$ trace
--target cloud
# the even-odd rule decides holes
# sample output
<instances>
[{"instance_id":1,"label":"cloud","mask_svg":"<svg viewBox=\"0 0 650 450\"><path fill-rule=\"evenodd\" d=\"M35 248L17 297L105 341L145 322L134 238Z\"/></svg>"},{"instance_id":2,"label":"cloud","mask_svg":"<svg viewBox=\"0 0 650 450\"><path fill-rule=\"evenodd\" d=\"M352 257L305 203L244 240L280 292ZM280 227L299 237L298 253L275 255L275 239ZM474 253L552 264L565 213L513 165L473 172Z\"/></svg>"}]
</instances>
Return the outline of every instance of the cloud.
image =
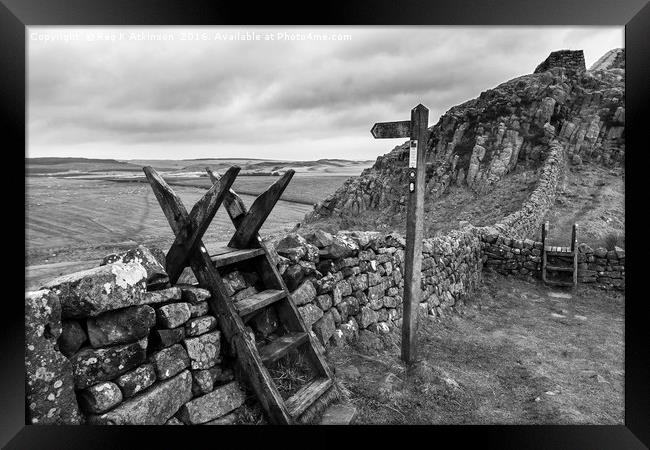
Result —
<instances>
[{"instance_id":1,"label":"cloud","mask_svg":"<svg viewBox=\"0 0 650 450\"><path fill-rule=\"evenodd\" d=\"M375 121L407 120L410 109L419 102L429 107L432 125L448 108L472 98L506 80L531 72L552 50L563 48L584 48L588 66L609 49L623 45L623 27L380 27L306 27L276 28L264 27L160 28L87 28L30 27L28 54L28 156L97 156L118 158L179 158L241 156L292 159L344 158L373 159L393 147L393 142L372 140L369 130ZM225 40L216 36L275 36L273 41ZM350 40L299 40L311 33L311 37L347 34ZM77 39L55 40L67 34ZM155 36L166 36L168 40L157 40Z\"/></svg>"}]
</instances>

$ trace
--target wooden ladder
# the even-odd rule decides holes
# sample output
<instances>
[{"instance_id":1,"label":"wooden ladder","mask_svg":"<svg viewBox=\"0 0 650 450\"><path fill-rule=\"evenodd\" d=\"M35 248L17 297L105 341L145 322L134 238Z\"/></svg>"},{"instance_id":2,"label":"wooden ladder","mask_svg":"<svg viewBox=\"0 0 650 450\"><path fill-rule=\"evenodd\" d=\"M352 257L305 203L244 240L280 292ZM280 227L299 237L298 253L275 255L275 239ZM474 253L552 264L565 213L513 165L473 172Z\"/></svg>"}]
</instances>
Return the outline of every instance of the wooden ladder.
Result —
<instances>
[{"instance_id":1,"label":"wooden ladder","mask_svg":"<svg viewBox=\"0 0 650 450\"><path fill-rule=\"evenodd\" d=\"M547 238L549 230L549 222L545 222L542 226L542 278L543 282L549 285L577 287L578 260L577 239L577 233L578 225L574 223L572 227L572 238L570 247L552 246L547 245ZM556 274L570 272L572 273L572 281L549 278L548 273ZM563 265L561 264L571 257L572 265ZM553 265L549 264L549 257L556 261Z\"/></svg>"},{"instance_id":2,"label":"wooden ladder","mask_svg":"<svg viewBox=\"0 0 650 450\"><path fill-rule=\"evenodd\" d=\"M293 176L294 170L289 170L255 200L248 212L242 200L231 188L240 169L232 166L221 178L207 168L213 185L188 214L177 195L153 168L145 166L144 171L176 237L166 257L166 268L172 285L176 282L185 267L189 264L201 286L211 292L210 309L217 318L223 334L236 353L239 370L245 375L272 423L281 424L292 424L300 422L300 417L325 394L335 389L333 375L324 358L320 345L306 326L266 246L262 241L258 232ZM288 399L284 400L267 368L293 350L301 351L315 374L314 378ZM266 290L236 301L230 297L220 271L244 263L255 268ZM268 344L258 347L253 336L246 329L246 322L266 308L274 308L285 333ZM209 254L201 239L221 203L223 203L236 229L232 239Z\"/></svg>"}]
</instances>

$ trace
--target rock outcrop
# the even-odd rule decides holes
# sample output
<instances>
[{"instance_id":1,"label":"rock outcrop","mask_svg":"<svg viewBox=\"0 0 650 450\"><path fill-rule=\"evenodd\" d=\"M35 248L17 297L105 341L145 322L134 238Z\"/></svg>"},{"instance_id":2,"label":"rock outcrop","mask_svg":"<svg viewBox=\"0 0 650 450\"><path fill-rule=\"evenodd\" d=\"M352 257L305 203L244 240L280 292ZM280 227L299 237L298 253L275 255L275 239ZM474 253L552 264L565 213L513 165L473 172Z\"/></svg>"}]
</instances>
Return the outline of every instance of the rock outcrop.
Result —
<instances>
[{"instance_id":1,"label":"rock outcrop","mask_svg":"<svg viewBox=\"0 0 650 450\"><path fill-rule=\"evenodd\" d=\"M484 92L478 97L449 109L430 130L426 153L426 175L425 202L432 202L446 193L451 185L465 186L479 196L489 194L496 184L517 167L535 172L543 165L550 152L550 142L557 141L564 149L564 157L577 164L588 160L606 166L622 165L624 160L624 127L625 123L623 51L619 49L610 52L586 72L582 51L555 51L531 74L518 77ZM358 177L350 178L332 195L315 206L305 219L307 223L326 218L344 219L375 212L375 227L405 212L406 204L408 142L377 158L374 165Z\"/></svg>"}]
</instances>

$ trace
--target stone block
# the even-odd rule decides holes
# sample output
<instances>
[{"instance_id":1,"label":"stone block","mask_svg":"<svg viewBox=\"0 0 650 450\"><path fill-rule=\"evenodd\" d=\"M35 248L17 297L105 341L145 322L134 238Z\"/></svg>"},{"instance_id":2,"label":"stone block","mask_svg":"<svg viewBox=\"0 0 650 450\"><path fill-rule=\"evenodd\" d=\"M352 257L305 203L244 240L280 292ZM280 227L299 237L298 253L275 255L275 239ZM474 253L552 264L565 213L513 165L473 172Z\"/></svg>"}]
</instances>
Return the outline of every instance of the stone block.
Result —
<instances>
[{"instance_id":1,"label":"stone block","mask_svg":"<svg viewBox=\"0 0 650 450\"><path fill-rule=\"evenodd\" d=\"M140 341L128 344L96 349L90 348L82 349L71 358L75 382L75 386L79 389L83 389L102 381L109 381L142 364L146 358L147 339L145 338Z\"/></svg>"},{"instance_id":2,"label":"stone block","mask_svg":"<svg viewBox=\"0 0 650 450\"><path fill-rule=\"evenodd\" d=\"M124 398L129 398L144 390L153 384L156 380L155 370L152 364L145 364L137 368L118 377L115 382L119 387Z\"/></svg>"},{"instance_id":3,"label":"stone block","mask_svg":"<svg viewBox=\"0 0 650 450\"><path fill-rule=\"evenodd\" d=\"M200 303L193 304L189 304L190 316L192 318L207 315L209 312L209 306L208 302L198 302Z\"/></svg>"},{"instance_id":4,"label":"stone block","mask_svg":"<svg viewBox=\"0 0 650 450\"><path fill-rule=\"evenodd\" d=\"M86 389L80 392L78 396L79 402L81 406L87 413L96 414L100 414L109 410L121 402L123 397L119 387L114 382L101 382Z\"/></svg>"},{"instance_id":5,"label":"stone block","mask_svg":"<svg viewBox=\"0 0 650 450\"><path fill-rule=\"evenodd\" d=\"M161 380L167 379L179 373L185 369L190 365L188 354L181 344L174 344L174 345L151 355L150 360L155 370L158 379Z\"/></svg>"},{"instance_id":6,"label":"stone block","mask_svg":"<svg viewBox=\"0 0 650 450\"><path fill-rule=\"evenodd\" d=\"M144 295L143 304L158 304L171 302L180 300L182 296L182 292L180 288L175 286L165 289L147 292Z\"/></svg>"},{"instance_id":7,"label":"stone block","mask_svg":"<svg viewBox=\"0 0 650 450\"><path fill-rule=\"evenodd\" d=\"M177 285L181 290L182 293L181 296L182 301L187 302L191 304L195 304L199 303L204 302L211 297L210 291L206 289L195 286L185 285Z\"/></svg>"},{"instance_id":8,"label":"stone block","mask_svg":"<svg viewBox=\"0 0 650 450\"><path fill-rule=\"evenodd\" d=\"M64 320L62 323L62 332L57 341L60 352L68 358L78 351L87 339L87 334L77 320Z\"/></svg>"},{"instance_id":9,"label":"stone block","mask_svg":"<svg viewBox=\"0 0 650 450\"><path fill-rule=\"evenodd\" d=\"M117 263L98 267L58 277L45 284L45 288L52 290L58 296L61 306L61 318L83 318L96 316L104 312L125 307L139 305L143 303L146 286L146 272L145 267L134 261L127 264Z\"/></svg>"},{"instance_id":10,"label":"stone block","mask_svg":"<svg viewBox=\"0 0 650 450\"><path fill-rule=\"evenodd\" d=\"M162 306L156 309L157 322L159 327L169 329L178 327L186 323L190 319L191 315L188 303L175 303Z\"/></svg>"},{"instance_id":11,"label":"stone block","mask_svg":"<svg viewBox=\"0 0 650 450\"><path fill-rule=\"evenodd\" d=\"M82 419L73 388L73 377L72 366L69 360L56 350L57 340L61 334L61 307L57 296L49 290L39 290L25 294L25 390L28 421L33 424L80 424Z\"/></svg>"},{"instance_id":12,"label":"stone block","mask_svg":"<svg viewBox=\"0 0 650 450\"><path fill-rule=\"evenodd\" d=\"M181 406L189 401L192 397L191 387L192 379L191 373L187 370L174 377L156 384L149 389L127 400L109 412L99 415L90 416L87 421L91 424L102 425L162 425L175 415Z\"/></svg>"},{"instance_id":13,"label":"stone block","mask_svg":"<svg viewBox=\"0 0 650 450\"><path fill-rule=\"evenodd\" d=\"M164 348L169 347L173 345L182 341L185 337L185 328L182 326L177 328L171 329L156 329L151 332L149 336L151 348L155 350Z\"/></svg>"},{"instance_id":14,"label":"stone block","mask_svg":"<svg viewBox=\"0 0 650 450\"><path fill-rule=\"evenodd\" d=\"M209 316L203 316L190 319L185 325L185 335L189 337L199 336L214 329L217 325L217 321L215 317L207 315Z\"/></svg>"},{"instance_id":15,"label":"stone block","mask_svg":"<svg viewBox=\"0 0 650 450\"><path fill-rule=\"evenodd\" d=\"M296 290L291 293L291 296L295 304L298 306L310 303L316 298L317 293L311 281L307 280L299 286Z\"/></svg>"},{"instance_id":16,"label":"stone block","mask_svg":"<svg viewBox=\"0 0 650 450\"><path fill-rule=\"evenodd\" d=\"M156 322L156 315L154 310L151 306L145 305L140 306L129 307L107 312L87 320L87 327L90 344L95 348L117 344L133 342L147 336L149 330Z\"/></svg>"},{"instance_id":17,"label":"stone block","mask_svg":"<svg viewBox=\"0 0 650 450\"><path fill-rule=\"evenodd\" d=\"M179 411L177 417L186 424L200 424L205 423L220 417L230 412L243 404L245 400L245 395L237 382L233 382L218 388L207 394L189 401L182 406Z\"/></svg>"},{"instance_id":18,"label":"stone block","mask_svg":"<svg viewBox=\"0 0 650 450\"><path fill-rule=\"evenodd\" d=\"M336 328L333 316L331 312L326 312L322 318L315 322L312 328L321 343L325 346L328 342L334 332Z\"/></svg>"},{"instance_id":19,"label":"stone block","mask_svg":"<svg viewBox=\"0 0 650 450\"><path fill-rule=\"evenodd\" d=\"M192 369L207 369L213 367L219 361L220 343L220 331L213 331L197 337L188 338L184 340L184 344L190 359Z\"/></svg>"},{"instance_id":20,"label":"stone block","mask_svg":"<svg viewBox=\"0 0 650 450\"><path fill-rule=\"evenodd\" d=\"M304 306L298 307L298 310L302 317L308 329L310 329L313 324L323 316L323 311L319 308L313 304L308 304Z\"/></svg>"}]
</instances>

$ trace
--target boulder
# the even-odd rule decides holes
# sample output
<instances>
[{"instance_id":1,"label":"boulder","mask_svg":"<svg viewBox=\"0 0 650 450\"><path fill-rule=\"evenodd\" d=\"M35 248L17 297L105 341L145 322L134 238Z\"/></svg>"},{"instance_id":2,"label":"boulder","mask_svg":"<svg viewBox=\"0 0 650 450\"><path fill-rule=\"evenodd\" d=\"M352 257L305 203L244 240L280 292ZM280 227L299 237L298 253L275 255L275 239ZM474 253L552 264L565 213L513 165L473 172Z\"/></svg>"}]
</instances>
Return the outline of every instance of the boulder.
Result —
<instances>
[{"instance_id":1,"label":"boulder","mask_svg":"<svg viewBox=\"0 0 650 450\"><path fill-rule=\"evenodd\" d=\"M145 305L141 306L130 307L104 313L96 317L87 319L87 327L89 340L91 345L96 348L111 345L133 342L145 337L148 333L150 328L156 323L156 315L154 309L150 306Z\"/></svg>"},{"instance_id":2,"label":"boulder","mask_svg":"<svg viewBox=\"0 0 650 450\"><path fill-rule=\"evenodd\" d=\"M101 382L86 389L80 392L78 397L80 404L86 413L96 414L100 414L109 410L121 402L123 397L119 387L114 382Z\"/></svg>"},{"instance_id":3,"label":"boulder","mask_svg":"<svg viewBox=\"0 0 650 450\"><path fill-rule=\"evenodd\" d=\"M61 334L61 308L57 296L49 290L41 290L27 293L25 297L25 389L28 421L33 424L80 424L82 419L73 388L72 366L69 360L56 350L57 340Z\"/></svg>"},{"instance_id":4,"label":"boulder","mask_svg":"<svg viewBox=\"0 0 650 450\"><path fill-rule=\"evenodd\" d=\"M118 345L106 348L95 349L91 348L82 349L71 358L75 385L79 389L83 389L102 381L107 381L111 380L143 363L146 357L147 339L124 345Z\"/></svg>"},{"instance_id":5,"label":"boulder","mask_svg":"<svg viewBox=\"0 0 650 450\"><path fill-rule=\"evenodd\" d=\"M190 359L192 369L207 369L213 367L219 361L220 343L220 331L214 331L197 337L187 338L183 341Z\"/></svg>"},{"instance_id":6,"label":"boulder","mask_svg":"<svg viewBox=\"0 0 650 450\"><path fill-rule=\"evenodd\" d=\"M152 385L156 380L155 370L152 364L145 364L135 369L122 375L115 380L115 383L119 386L124 398L128 398L133 396Z\"/></svg>"},{"instance_id":7,"label":"boulder","mask_svg":"<svg viewBox=\"0 0 650 450\"><path fill-rule=\"evenodd\" d=\"M173 346L164 349L154 354L149 358L155 370L158 379L163 380L171 377L181 372L191 364L187 353L181 344L174 344Z\"/></svg>"},{"instance_id":8,"label":"boulder","mask_svg":"<svg viewBox=\"0 0 650 450\"><path fill-rule=\"evenodd\" d=\"M90 416L88 420L90 424L103 425L161 425L174 416L181 406L189 401L192 397L191 387L193 378L187 369L175 377L157 384L136 396L124 402L109 412L99 415Z\"/></svg>"},{"instance_id":9,"label":"boulder","mask_svg":"<svg viewBox=\"0 0 650 450\"><path fill-rule=\"evenodd\" d=\"M186 424L202 424L220 417L230 412L244 403L245 399L245 395L237 382L232 382L222 387L218 388L207 394L189 401L180 408L177 417Z\"/></svg>"},{"instance_id":10,"label":"boulder","mask_svg":"<svg viewBox=\"0 0 650 450\"><path fill-rule=\"evenodd\" d=\"M47 283L44 288L52 290L60 300L63 318L82 318L96 316L104 312L125 307L143 304L146 290L146 270L140 263L133 261L126 264L116 263L58 277Z\"/></svg>"}]
</instances>

